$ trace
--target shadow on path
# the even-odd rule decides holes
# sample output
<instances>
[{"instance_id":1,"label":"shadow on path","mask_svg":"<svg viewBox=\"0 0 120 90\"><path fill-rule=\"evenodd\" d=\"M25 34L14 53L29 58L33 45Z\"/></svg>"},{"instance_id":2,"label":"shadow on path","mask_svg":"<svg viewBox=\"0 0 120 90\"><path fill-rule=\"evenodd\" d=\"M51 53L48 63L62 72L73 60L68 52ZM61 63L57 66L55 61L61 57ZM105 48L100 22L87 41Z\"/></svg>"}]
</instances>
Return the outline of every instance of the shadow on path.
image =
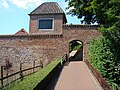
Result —
<instances>
[{"instance_id":1,"label":"shadow on path","mask_svg":"<svg viewBox=\"0 0 120 90\"><path fill-rule=\"evenodd\" d=\"M59 69L55 76L54 75L52 81L48 84L44 90L103 90L99 83L97 82L95 78L87 67L85 63L86 62L80 61L74 61L70 62L68 66L64 66L64 68Z\"/></svg>"},{"instance_id":2,"label":"shadow on path","mask_svg":"<svg viewBox=\"0 0 120 90\"><path fill-rule=\"evenodd\" d=\"M44 90L55 90L55 87L57 83L61 73L64 66L60 68L59 69L56 74L48 84Z\"/></svg>"},{"instance_id":3,"label":"shadow on path","mask_svg":"<svg viewBox=\"0 0 120 90\"><path fill-rule=\"evenodd\" d=\"M70 61L82 61L83 59L83 50L81 49L82 50L78 50L76 54L72 57L69 58Z\"/></svg>"}]
</instances>

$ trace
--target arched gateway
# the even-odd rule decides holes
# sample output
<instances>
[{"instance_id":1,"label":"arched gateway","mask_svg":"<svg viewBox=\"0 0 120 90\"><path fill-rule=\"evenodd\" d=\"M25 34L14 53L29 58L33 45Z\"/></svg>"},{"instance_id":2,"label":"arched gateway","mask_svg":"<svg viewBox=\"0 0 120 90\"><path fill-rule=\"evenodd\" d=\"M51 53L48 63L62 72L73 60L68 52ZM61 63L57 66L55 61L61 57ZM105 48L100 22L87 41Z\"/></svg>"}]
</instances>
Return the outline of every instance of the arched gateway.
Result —
<instances>
[{"instance_id":1,"label":"arched gateway","mask_svg":"<svg viewBox=\"0 0 120 90\"><path fill-rule=\"evenodd\" d=\"M70 42L69 45L69 61L83 61L83 43L79 40L74 40Z\"/></svg>"},{"instance_id":2,"label":"arched gateway","mask_svg":"<svg viewBox=\"0 0 120 90\"><path fill-rule=\"evenodd\" d=\"M0 38L0 57L3 61L5 56L9 56L11 61L12 59L14 63L15 62L20 61L26 61L27 62L31 60L41 60L45 66L49 61L59 57L66 53L69 55L69 44L71 41L78 40L82 42L83 46L83 61L87 59L88 53L88 47L89 43L93 38L98 37L100 33L97 30L98 26L96 25L67 25L67 20L64 12L56 2L47 2L42 4L34 10L29 14L30 18L30 26L29 32L28 34L24 34L24 32L21 32L21 31L14 35L1 35ZM24 59L22 58L17 58L20 57L24 57Z\"/></svg>"}]
</instances>

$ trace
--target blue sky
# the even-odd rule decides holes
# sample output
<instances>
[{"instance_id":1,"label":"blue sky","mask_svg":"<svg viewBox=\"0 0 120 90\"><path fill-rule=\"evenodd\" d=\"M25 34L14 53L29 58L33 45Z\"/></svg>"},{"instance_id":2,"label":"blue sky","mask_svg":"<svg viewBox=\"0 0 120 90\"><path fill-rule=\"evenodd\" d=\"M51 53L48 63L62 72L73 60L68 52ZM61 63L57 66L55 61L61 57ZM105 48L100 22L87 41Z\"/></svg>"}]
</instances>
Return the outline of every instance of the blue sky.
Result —
<instances>
[{"instance_id":1,"label":"blue sky","mask_svg":"<svg viewBox=\"0 0 120 90\"><path fill-rule=\"evenodd\" d=\"M42 3L45 2L58 2L62 9L63 9L66 13L65 8L67 5L67 3L65 3L65 0L0 0L0 35L5 34L13 34L20 30L22 28L24 28L28 33L29 31L29 18L28 14L32 11L38 6ZM67 16L68 24L80 24L80 20L78 20L75 16L73 17L70 15L65 15Z\"/></svg>"}]
</instances>

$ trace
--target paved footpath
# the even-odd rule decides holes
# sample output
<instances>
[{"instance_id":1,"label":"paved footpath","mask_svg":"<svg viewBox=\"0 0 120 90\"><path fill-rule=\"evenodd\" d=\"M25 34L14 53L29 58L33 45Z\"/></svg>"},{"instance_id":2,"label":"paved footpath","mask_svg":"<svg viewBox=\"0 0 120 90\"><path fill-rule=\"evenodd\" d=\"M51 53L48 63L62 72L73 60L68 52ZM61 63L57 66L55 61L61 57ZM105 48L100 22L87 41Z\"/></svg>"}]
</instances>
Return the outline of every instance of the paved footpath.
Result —
<instances>
[{"instance_id":1,"label":"paved footpath","mask_svg":"<svg viewBox=\"0 0 120 90\"><path fill-rule=\"evenodd\" d=\"M88 68L85 63L86 62L81 61L78 61L74 62L70 62L68 66L64 66L64 67L61 72L60 71L58 75L57 73L53 81L52 80L48 86L47 86L46 90L103 90L99 84L96 80L94 76L93 76Z\"/></svg>"}]
</instances>

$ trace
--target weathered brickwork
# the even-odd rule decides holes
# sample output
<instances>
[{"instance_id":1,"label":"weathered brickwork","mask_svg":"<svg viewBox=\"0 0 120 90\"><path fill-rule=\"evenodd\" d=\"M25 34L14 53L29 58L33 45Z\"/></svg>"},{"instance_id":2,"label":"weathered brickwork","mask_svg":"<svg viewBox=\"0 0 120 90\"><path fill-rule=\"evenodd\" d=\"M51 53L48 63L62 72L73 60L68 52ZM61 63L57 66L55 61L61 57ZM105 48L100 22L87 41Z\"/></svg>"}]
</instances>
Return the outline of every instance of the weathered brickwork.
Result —
<instances>
[{"instance_id":1,"label":"weathered brickwork","mask_svg":"<svg viewBox=\"0 0 120 90\"><path fill-rule=\"evenodd\" d=\"M83 61L88 59L88 47L91 40L99 36L100 34L101 33L97 30L98 26L94 25L96 26L92 25L94 26L90 25L63 25L63 29L64 33L63 31L64 41L67 51L67 52L69 56L69 43L74 40L78 40L82 42L83 44Z\"/></svg>"},{"instance_id":2,"label":"weathered brickwork","mask_svg":"<svg viewBox=\"0 0 120 90\"><path fill-rule=\"evenodd\" d=\"M25 37L24 38L20 38L23 36L15 37L18 39L15 39L15 38L11 36L8 38L7 38L4 36L6 39L2 40L0 40L0 59L1 61L5 60L6 57L10 57L8 58L13 62L19 63L22 62L29 62L29 61L31 62L36 59L38 60L42 60L43 62L43 63L47 64L48 62L54 58L54 56L60 56L56 54L61 52L60 46L61 40L61 36L59 39L59 37L55 39L53 37L55 36L51 36L50 38L45 37L41 38L38 36L30 36L30 38L29 39Z\"/></svg>"},{"instance_id":3,"label":"weathered brickwork","mask_svg":"<svg viewBox=\"0 0 120 90\"><path fill-rule=\"evenodd\" d=\"M0 36L0 66L3 65L4 65L6 59L8 59L13 65L13 72L15 72L19 70L20 63L24 63L25 68L32 67L33 61L36 60L36 65L40 64L40 61L42 61L43 65L44 66L56 58L57 58L63 55L64 51L64 48L60 46L63 46L62 40L63 36L59 35L34 35L32 36L8 36L10 37L6 36Z\"/></svg>"},{"instance_id":4,"label":"weathered brickwork","mask_svg":"<svg viewBox=\"0 0 120 90\"><path fill-rule=\"evenodd\" d=\"M15 63L26 62L33 62L31 61L36 60L40 61L41 60L44 64L45 65L55 58L59 57L65 53L67 53L69 56L69 43L74 40L79 40L84 43L83 44L84 60L87 59L88 49L88 45L91 40L96 37L98 37L99 33L97 30L94 30L94 25L93 27L89 27L89 30L85 29L77 28L79 29L73 28L75 26L69 26L69 27L64 25L63 27L63 33L64 34L58 35L31 35L17 36L13 35L5 36L0 36L0 65L4 61L6 57L9 57L10 61ZM72 29L70 31L69 28L72 27ZM64 28L64 27L68 27L66 28ZM85 26L83 27L85 28Z\"/></svg>"},{"instance_id":5,"label":"weathered brickwork","mask_svg":"<svg viewBox=\"0 0 120 90\"><path fill-rule=\"evenodd\" d=\"M63 15L62 14L58 15L59 14L55 15L54 14L52 15L36 15L30 16L30 32L29 30L30 34L62 34L62 29L63 19ZM39 30L38 27L38 20L41 18L53 18L54 22L54 26L53 30Z\"/></svg>"}]
</instances>

